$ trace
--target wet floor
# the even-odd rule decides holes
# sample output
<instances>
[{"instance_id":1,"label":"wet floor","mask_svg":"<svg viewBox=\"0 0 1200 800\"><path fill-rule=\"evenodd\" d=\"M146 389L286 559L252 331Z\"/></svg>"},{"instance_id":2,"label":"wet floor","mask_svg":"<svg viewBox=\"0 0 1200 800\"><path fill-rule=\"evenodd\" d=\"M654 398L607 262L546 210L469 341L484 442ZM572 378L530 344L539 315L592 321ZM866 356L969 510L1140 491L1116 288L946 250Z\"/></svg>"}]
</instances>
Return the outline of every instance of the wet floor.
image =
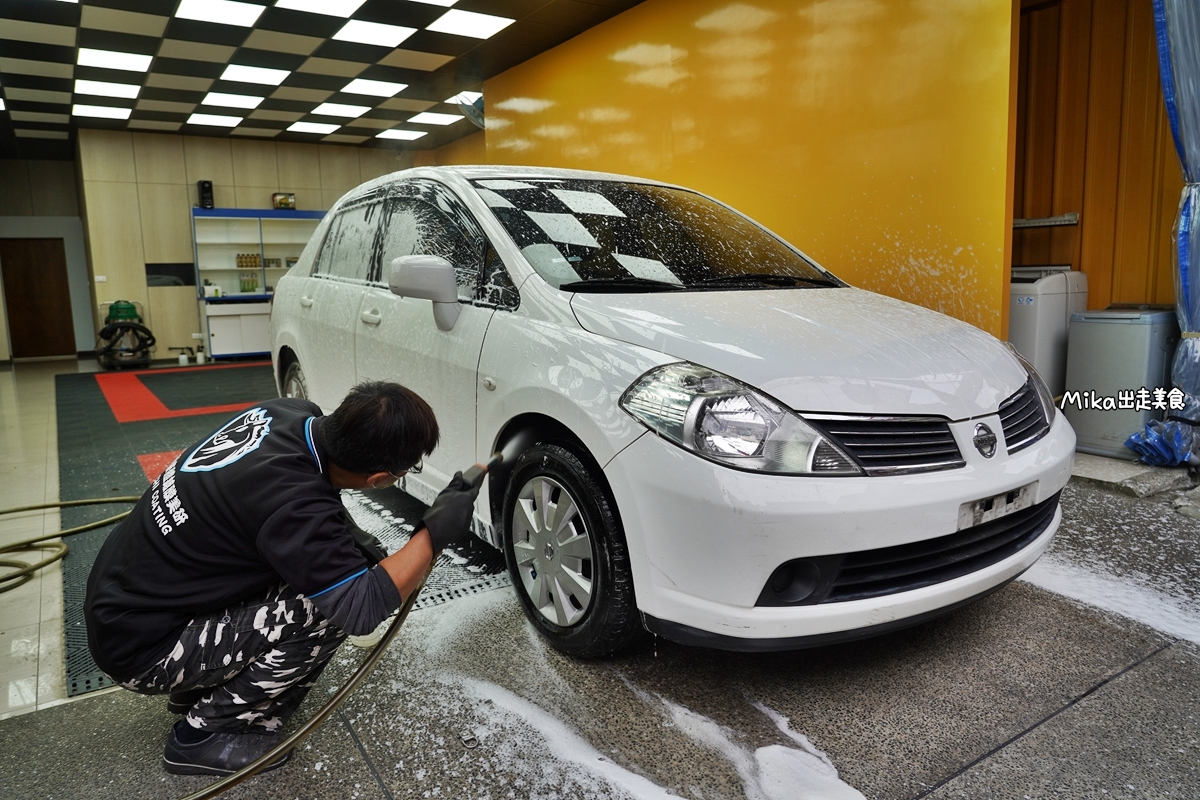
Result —
<instances>
[{"instance_id":1,"label":"wet floor","mask_svg":"<svg viewBox=\"0 0 1200 800\"><path fill-rule=\"evenodd\" d=\"M1041 571L964 610L913 629L857 643L789 653L741 654L682 647L660 640L617 658L583 663L547 648L525 621L510 588L484 592L415 612L372 676L282 770L257 778L228 795L245 798L660 798L779 800L783 798L1145 798L1200 796L1200 648L1186 635L1161 629L1197 624L1199 522L1176 512L1173 494L1140 500L1073 483L1064 494L1064 525ZM0 722L0 793L5 797L180 797L205 782L163 775L156 760L171 720L162 700L115 692ZM328 668L321 688L331 692L354 669L363 652L346 647ZM1135 601L1137 619L1098 606ZM1058 583L1093 599L1089 602L1052 591ZM310 713L322 698L315 690L301 714Z\"/></svg>"}]
</instances>

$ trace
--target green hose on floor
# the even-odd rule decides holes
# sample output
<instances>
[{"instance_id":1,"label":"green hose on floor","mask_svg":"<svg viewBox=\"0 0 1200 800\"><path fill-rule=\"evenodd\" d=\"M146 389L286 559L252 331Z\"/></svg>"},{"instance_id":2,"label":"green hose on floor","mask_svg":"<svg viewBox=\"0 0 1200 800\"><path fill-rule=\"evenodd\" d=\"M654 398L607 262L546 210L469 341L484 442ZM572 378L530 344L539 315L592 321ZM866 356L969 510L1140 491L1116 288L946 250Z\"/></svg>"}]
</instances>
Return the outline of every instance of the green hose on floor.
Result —
<instances>
[{"instance_id":1,"label":"green hose on floor","mask_svg":"<svg viewBox=\"0 0 1200 800\"><path fill-rule=\"evenodd\" d=\"M420 584L403 603L388 631L355 672L322 708L270 751L237 772L222 778L205 788L180 800L210 800L260 772L282 755L292 750L343 703L373 669L398 632L421 592L437 558L428 567ZM14 589L30 580L34 572L64 557L69 550L65 544L51 540L84 532L115 523L128 516L130 511L104 519L50 534L19 541L0 548L0 556L11 553L51 551L49 555L35 564L0 558L0 567L9 567L17 571L0 576L0 593ZM10 514L56 508L113 503L137 503L141 498L137 496L97 498L26 506L0 510L0 517Z\"/></svg>"},{"instance_id":2,"label":"green hose on floor","mask_svg":"<svg viewBox=\"0 0 1200 800\"><path fill-rule=\"evenodd\" d=\"M127 511L108 518L41 536L22 540L0 547L0 566L15 570L0 576L0 593L10 591L31 580L35 572L63 558L68 553L68 547L60 541L49 541L96 529L120 521L131 513ZM136 503L141 499L138 495L117 497L95 498L25 506L0 510L0 517L18 513L67 507L116 503ZM33 564L3 557L15 553L44 553L50 551L43 559Z\"/></svg>"}]
</instances>

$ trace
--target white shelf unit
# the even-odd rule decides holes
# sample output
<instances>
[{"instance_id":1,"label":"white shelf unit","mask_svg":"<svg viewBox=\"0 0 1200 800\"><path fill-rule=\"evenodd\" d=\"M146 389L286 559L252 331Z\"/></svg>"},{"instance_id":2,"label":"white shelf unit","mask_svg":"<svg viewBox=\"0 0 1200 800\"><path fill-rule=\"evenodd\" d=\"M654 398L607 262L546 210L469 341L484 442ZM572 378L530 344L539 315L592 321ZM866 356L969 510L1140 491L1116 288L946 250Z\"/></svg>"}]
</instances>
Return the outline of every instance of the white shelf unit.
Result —
<instances>
[{"instance_id":1,"label":"white shelf unit","mask_svg":"<svg viewBox=\"0 0 1200 800\"><path fill-rule=\"evenodd\" d=\"M324 215L321 211L303 211L193 208L192 216L197 288L206 337L206 349L214 358L266 353L270 351L269 330L270 301L276 282L289 270L288 259L297 259ZM220 287L220 297L205 297L205 284ZM255 264L238 267L238 255L257 257Z\"/></svg>"},{"instance_id":2,"label":"white shelf unit","mask_svg":"<svg viewBox=\"0 0 1200 800\"><path fill-rule=\"evenodd\" d=\"M288 269L288 259L297 259L325 213L317 211L303 211L193 208L192 218L198 291L203 298L205 281L218 286L223 297L255 296L268 295L276 282ZM260 266L238 266L238 255L257 256ZM243 287L242 277L252 278L255 288Z\"/></svg>"}]
</instances>

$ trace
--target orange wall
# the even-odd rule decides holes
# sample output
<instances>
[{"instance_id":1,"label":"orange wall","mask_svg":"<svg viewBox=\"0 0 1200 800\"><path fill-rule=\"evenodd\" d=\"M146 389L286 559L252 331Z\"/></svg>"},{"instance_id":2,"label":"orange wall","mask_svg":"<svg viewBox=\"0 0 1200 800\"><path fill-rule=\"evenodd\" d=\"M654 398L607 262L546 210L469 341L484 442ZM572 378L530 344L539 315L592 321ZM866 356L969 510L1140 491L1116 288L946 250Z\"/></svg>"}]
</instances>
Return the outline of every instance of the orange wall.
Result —
<instances>
[{"instance_id":1,"label":"orange wall","mask_svg":"<svg viewBox=\"0 0 1200 800\"><path fill-rule=\"evenodd\" d=\"M610 171L670 181L704 191L755 217L850 282L954 315L998 335L1003 334L1011 206L1006 208L1009 168L1010 74L1014 8L1011 0L950 3L909 0L764 0L753 5L725 0L650 0L486 82L486 163L546 165ZM480 162L476 147L433 152L439 163Z\"/></svg>"}]
</instances>

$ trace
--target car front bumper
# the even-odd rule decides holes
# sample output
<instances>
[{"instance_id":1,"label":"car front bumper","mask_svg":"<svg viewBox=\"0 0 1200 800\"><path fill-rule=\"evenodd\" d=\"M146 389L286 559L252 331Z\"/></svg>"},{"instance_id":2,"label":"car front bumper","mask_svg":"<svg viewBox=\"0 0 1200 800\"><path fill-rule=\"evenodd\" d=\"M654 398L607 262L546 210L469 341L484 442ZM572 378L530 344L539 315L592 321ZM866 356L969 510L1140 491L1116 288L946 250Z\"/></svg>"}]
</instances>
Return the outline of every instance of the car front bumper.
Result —
<instances>
[{"instance_id":1,"label":"car front bumper","mask_svg":"<svg viewBox=\"0 0 1200 800\"><path fill-rule=\"evenodd\" d=\"M1075 435L1061 413L1040 441L1011 456L1003 451L985 460L970 441L976 421L1002 429L996 417L950 424L967 465L954 470L885 477L795 477L740 471L709 462L648 432L620 453L605 468L626 531L638 605L649 627L666 637L733 649L780 649L815 644L900 627L943 613L997 589L1031 566L1048 546L1061 521L1061 510L1056 510L1048 526L1018 552L974 571L936 584L865 599L805 605L760 607L755 605L773 571L786 561L885 548L946 536L958 531L960 506L1027 486L1035 505L1055 496L1070 479Z\"/></svg>"}]
</instances>

